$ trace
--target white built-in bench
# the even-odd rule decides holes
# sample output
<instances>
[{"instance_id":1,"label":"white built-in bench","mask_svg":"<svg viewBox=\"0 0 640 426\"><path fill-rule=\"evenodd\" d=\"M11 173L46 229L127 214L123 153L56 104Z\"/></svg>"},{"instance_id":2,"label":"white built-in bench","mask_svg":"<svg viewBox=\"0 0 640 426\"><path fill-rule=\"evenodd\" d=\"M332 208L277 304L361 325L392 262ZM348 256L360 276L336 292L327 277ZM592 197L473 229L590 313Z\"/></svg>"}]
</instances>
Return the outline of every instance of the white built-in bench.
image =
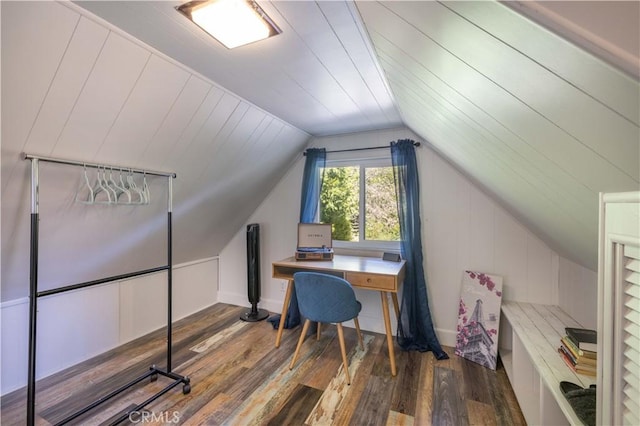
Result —
<instances>
[{"instance_id":1,"label":"white built-in bench","mask_svg":"<svg viewBox=\"0 0 640 426\"><path fill-rule=\"evenodd\" d=\"M559 385L561 381L570 381L586 388L596 383L596 378L574 373L565 363L557 351L561 343L559 339L565 335L565 327L582 327L557 306L535 304L505 301L502 305L499 354L528 425L558 425L567 424L578 425L582 424L561 392Z\"/></svg>"}]
</instances>

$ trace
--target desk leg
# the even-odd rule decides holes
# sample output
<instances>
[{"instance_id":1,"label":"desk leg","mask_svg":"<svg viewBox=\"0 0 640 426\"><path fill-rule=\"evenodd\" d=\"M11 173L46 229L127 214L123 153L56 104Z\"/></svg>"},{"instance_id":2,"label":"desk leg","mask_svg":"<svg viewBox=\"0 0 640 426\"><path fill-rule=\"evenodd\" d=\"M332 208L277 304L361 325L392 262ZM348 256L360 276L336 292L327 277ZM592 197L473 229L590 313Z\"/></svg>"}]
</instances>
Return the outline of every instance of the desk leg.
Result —
<instances>
[{"instance_id":1,"label":"desk leg","mask_svg":"<svg viewBox=\"0 0 640 426\"><path fill-rule=\"evenodd\" d=\"M396 317L396 319L399 323L400 319L400 312L398 300L397 295L397 293L391 293L392 301L394 306Z\"/></svg>"},{"instance_id":2,"label":"desk leg","mask_svg":"<svg viewBox=\"0 0 640 426\"><path fill-rule=\"evenodd\" d=\"M276 339L275 347L278 348L280 345L287 313L289 306L292 292L293 284L293 280L289 280L283 304L283 306Z\"/></svg>"},{"instance_id":3,"label":"desk leg","mask_svg":"<svg viewBox=\"0 0 640 426\"><path fill-rule=\"evenodd\" d=\"M393 343L393 337L391 327L389 310L387 298L387 293L383 291L380 292L381 298L383 315L384 319L386 334L390 361L391 371L392 377L397 375L396 368L395 355Z\"/></svg>"}]
</instances>

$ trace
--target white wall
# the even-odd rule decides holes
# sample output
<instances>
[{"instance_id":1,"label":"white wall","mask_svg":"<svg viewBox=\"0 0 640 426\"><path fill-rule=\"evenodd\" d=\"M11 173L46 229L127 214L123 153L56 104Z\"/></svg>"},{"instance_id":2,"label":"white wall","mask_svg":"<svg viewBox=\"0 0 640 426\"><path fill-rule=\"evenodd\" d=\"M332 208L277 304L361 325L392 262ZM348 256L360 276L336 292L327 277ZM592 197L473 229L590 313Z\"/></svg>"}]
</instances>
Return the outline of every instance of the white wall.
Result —
<instances>
[{"instance_id":1,"label":"white wall","mask_svg":"<svg viewBox=\"0 0 640 426\"><path fill-rule=\"evenodd\" d=\"M580 321L589 319L596 306L595 292L596 286L595 274L564 259L551 249L499 205L424 143L417 151L420 171L422 230L432 317L442 344L454 345L460 287L463 270L476 270L504 276L504 299L511 300L566 305L566 309ZM261 307L277 312L281 309L284 292L283 281L271 279L271 262L293 255L296 243L296 227L299 211L300 189L304 159L301 155L294 166L251 217L249 223L259 223L261 227L261 269L262 291ZM246 298L245 231L243 227L220 254L221 272L220 301L249 306ZM310 146L337 149L384 145L401 138L419 140L408 128L313 139ZM364 329L383 333L379 295L361 290L357 295L363 304L361 323ZM559 295L559 286L564 297L571 291L571 302ZM589 291L574 291L584 285ZM328 154L328 159L334 158L335 154Z\"/></svg>"},{"instance_id":2,"label":"white wall","mask_svg":"<svg viewBox=\"0 0 640 426\"><path fill-rule=\"evenodd\" d=\"M37 378L42 378L118 346L166 325L167 312L166 271L148 276L88 288L38 299L37 350ZM28 364L28 324L29 298L22 298L0 304L2 338L0 343L1 365L1 395L5 394L26 385ZM210 258L174 266L173 275L173 319L177 320L212 305L217 301L218 273L218 258Z\"/></svg>"},{"instance_id":3,"label":"white wall","mask_svg":"<svg viewBox=\"0 0 640 426\"><path fill-rule=\"evenodd\" d=\"M597 329L597 272L593 271L564 258L560 257L559 274L559 304L564 310L584 327L593 329Z\"/></svg>"},{"instance_id":4,"label":"white wall","mask_svg":"<svg viewBox=\"0 0 640 426\"><path fill-rule=\"evenodd\" d=\"M271 262L292 255L292 247L295 248L297 224L299 216L300 188L304 161L298 159L281 181L252 215L248 223L260 223L260 235L261 301L260 306L271 311L280 312L284 295L284 281L271 279ZM250 306L247 296L246 241L246 226L241 228L226 247L220 252L220 286L218 295L219 301L244 306Z\"/></svg>"}]
</instances>

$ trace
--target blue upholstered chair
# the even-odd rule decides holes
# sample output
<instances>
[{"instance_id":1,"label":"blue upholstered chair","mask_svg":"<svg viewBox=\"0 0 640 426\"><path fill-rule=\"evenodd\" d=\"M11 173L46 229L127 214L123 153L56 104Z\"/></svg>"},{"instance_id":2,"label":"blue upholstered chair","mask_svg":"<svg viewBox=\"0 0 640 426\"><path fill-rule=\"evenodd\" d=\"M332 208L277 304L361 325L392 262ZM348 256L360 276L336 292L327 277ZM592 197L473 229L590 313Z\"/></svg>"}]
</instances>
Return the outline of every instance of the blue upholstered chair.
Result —
<instances>
[{"instance_id":1,"label":"blue upholstered chair","mask_svg":"<svg viewBox=\"0 0 640 426\"><path fill-rule=\"evenodd\" d=\"M348 385L350 381L343 330L341 323L353 319L355 324L360 344L363 348L362 338L357 317L361 309L361 304L357 301L351 284L344 279L331 275L312 272L296 272L294 276L294 282L300 313L305 319L300 337L290 367L292 369L299 354L300 349L303 343L311 321L318 322L318 337L319 335L320 323L336 323L343 363Z\"/></svg>"}]
</instances>

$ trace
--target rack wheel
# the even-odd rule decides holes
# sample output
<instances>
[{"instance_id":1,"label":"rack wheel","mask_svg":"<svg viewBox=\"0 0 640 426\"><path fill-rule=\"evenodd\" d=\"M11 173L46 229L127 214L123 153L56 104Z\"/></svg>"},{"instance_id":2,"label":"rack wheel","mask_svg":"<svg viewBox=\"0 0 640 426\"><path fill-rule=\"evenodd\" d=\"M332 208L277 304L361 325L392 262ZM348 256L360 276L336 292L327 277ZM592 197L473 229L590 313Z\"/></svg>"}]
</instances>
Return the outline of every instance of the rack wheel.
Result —
<instances>
[{"instance_id":1,"label":"rack wheel","mask_svg":"<svg viewBox=\"0 0 640 426\"><path fill-rule=\"evenodd\" d=\"M157 381L158 377L158 375L159 374L155 373L150 376L150 382L154 382Z\"/></svg>"},{"instance_id":2,"label":"rack wheel","mask_svg":"<svg viewBox=\"0 0 640 426\"><path fill-rule=\"evenodd\" d=\"M184 384L183 387L183 394L186 395L190 393L191 389L191 388L190 384Z\"/></svg>"}]
</instances>

